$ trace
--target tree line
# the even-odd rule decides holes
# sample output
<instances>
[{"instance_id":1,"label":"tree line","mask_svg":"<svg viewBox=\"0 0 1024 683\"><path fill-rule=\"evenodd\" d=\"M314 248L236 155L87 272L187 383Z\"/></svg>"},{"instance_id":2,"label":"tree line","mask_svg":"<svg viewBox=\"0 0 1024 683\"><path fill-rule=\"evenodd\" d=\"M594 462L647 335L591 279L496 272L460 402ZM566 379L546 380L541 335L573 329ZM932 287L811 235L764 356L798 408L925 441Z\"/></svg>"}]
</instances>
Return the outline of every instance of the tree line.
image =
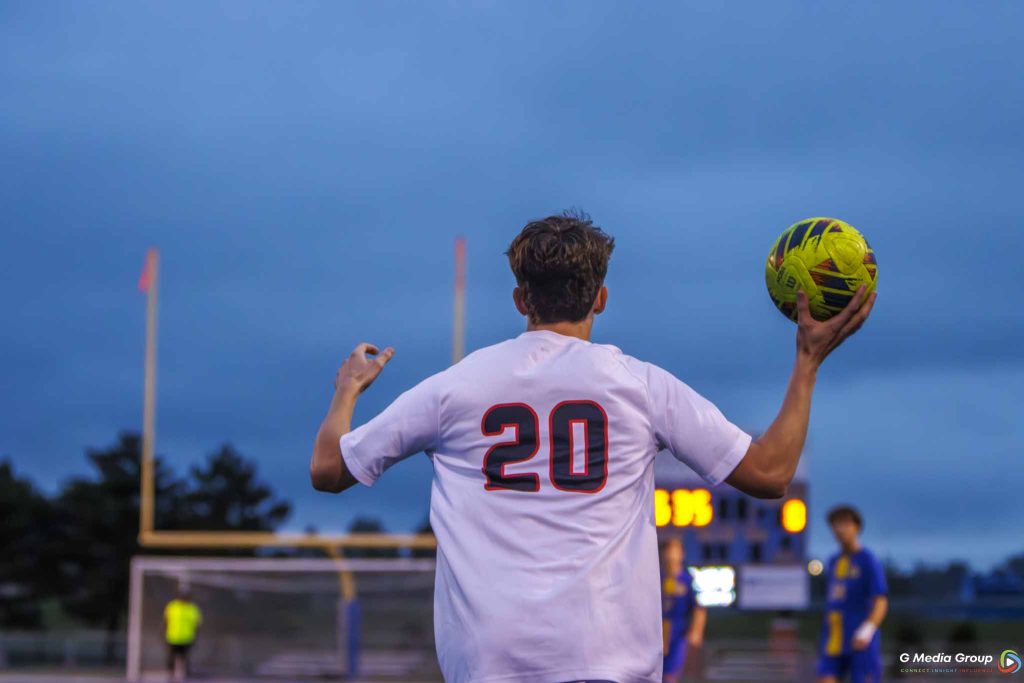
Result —
<instances>
[{"instance_id":1,"label":"tree line","mask_svg":"<svg viewBox=\"0 0 1024 683\"><path fill-rule=\"evenodd\" d=\"M0 628L32 629L46 626L46 615L55 609L85 625L101 628L112 634L122 630L127 609L130 558L144 550L137 543L140 498L141 438L136 433L124 432L108 448L86 451L90 473L67 480L53 496L44 495L27 477L17 475L9 458L0 462L0 598ZM256 465L226 443L180 477L160 457L155 458L155 526L159 529L274 531L289 517L292 507L258 477ZM242 549L231 554L244 555L253 553Z\"/></svg>"}]
</instances>

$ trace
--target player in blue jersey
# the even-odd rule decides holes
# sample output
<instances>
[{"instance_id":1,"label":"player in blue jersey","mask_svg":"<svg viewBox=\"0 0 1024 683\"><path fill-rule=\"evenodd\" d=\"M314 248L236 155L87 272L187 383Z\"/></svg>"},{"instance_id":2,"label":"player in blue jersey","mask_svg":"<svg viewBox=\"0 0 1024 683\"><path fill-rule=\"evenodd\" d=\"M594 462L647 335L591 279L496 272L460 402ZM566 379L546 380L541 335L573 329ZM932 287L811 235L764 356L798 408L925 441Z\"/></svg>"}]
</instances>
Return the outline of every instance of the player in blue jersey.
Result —
<instances>
[{"instance_id":1,"label":"player in blue jersey","mask_svg":"<svg viewBox=\"0 0 1024 683\"><path fill-rule=\"evenodd\" d=\"M702 646L706 621L706 609L697 603L691 574L685 567L685 551L682 543L677 537L666 541L661 545L662 574L663 634L664 641L663 680L667 683L674 683L681 676L689 646L698 647Z\"/></svg>"},{"instance_id":2,"label":"player in blue jersey","mask_svg":"<svg viewBox=\"0 0 1024 683\"><path fill-rule=\"evenodd\" d=\"M881 680L881 652L879 628L886 615L888 607L886 581L883 569L876 557L860 544L859 535L863 526L862 518L856 509L846 505L833 508L827 518L840 547L840 553L829 559L827 578L827 608L823 627L817 671L818 683L837 683L849 674L852 683L876 683Z\"/></svg>"}]
</instances>

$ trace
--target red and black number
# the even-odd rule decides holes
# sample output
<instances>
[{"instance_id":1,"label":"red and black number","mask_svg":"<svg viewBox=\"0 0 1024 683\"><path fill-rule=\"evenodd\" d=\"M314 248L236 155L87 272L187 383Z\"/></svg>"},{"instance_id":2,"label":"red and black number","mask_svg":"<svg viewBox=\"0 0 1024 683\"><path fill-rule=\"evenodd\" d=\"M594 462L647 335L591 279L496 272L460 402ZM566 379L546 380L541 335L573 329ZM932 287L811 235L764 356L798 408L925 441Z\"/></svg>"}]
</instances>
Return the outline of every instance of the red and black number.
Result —
<instances>
[{"instance_id":1,"label":"red and black number","mask_svg":"<svg viewBox=\"0 0 1024 683\"><path fill-rule=\"evenodd\" d=\"M539 491L539 475L532 473L506 474L504 470L506 465L530 460L537 452L539 447L537 415L530 406L520 403L494 405L486 412L482 420L481 427L484 436L499 436L508 428L514 429L514 441L503 442L490 447L484 456L482 471L485 477L485 489L490 490L512 490L534 492Z\"/></svg>"},{"instance_id":2,"label":"red and black number","mask_svg":"<svg viewBox=\"0 0 1024 683\"><path fill-rule=\"evenodd\" d=\"M549 417L550 455L549 475L553 486L559 490L582 493L595 493L602 490L607 480L609 455L607 414L599 404L588 399L561 402L553 409ZM486 490L507 490L537 492L540 488L539 476L535 473L505 473L506 465L524 462L534 457L539 449L539 421L536 412L528 405L521 403L498 404L487 410L481 422L481 431L486 436L500 436L508 429L514 430L514 439L492 445L484 455L482 468ZM576 463L577 455L582 453L583 463ZM582 437L582 443L575 443L578 436Z\"/></svg>"},{"instance_id":3,"label":"red and black number","mask_svg":"<svg viewBox=\"0 0 1024 683\"><path fill-rule=\"evenodd\" d=\"M607 415L601 406L591 401L568 401L557 404L550 416L549 430L551 446L550 475L553 485L560 490L589 493L600 491L606 483L608 471L608 434ZM579 449L574 441L575 435L574 425L581 425L583 435L583 448ZM582 470L573 462L577 450L583 450L585 459Z\"/></svg>"}]
</instances>

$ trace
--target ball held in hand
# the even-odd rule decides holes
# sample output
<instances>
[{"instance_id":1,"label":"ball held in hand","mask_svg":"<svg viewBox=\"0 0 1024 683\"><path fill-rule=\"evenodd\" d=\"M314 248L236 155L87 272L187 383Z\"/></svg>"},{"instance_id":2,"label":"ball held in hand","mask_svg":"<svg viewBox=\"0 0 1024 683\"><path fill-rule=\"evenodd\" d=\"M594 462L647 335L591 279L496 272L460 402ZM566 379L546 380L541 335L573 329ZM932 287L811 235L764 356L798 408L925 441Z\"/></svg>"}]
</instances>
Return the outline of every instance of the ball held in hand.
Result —
<instances>
[{"instance_id":1,"label":"ball held in hand","mask_svg":"<svg viewBox=\"0 0 1024 683\"><path fill-rule=\"evenodd\" d=\"M876 289L877 265L874 252L861 234L849 224L835 218L817 217L800 221L786 229L773 245L768 255L765 274L768 292L776 307L791 320L797 321L796 294L801 290L807 293L812 316L818 320L826 320L842 310L849 303L860 286L864 284L866 297Z\"/></svg>"}]
</instances>

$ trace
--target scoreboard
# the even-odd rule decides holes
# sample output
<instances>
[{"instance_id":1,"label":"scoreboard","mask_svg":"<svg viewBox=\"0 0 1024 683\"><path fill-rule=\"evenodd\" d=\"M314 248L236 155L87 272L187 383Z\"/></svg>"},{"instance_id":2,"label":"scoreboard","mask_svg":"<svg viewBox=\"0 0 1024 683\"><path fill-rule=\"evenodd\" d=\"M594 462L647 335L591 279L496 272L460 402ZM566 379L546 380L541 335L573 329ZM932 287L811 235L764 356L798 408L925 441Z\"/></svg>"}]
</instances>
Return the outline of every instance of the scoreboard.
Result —
<instances>
[{"instance_id":1,"label":"scoreboard","mask_svg":"<svg viewBox=\"0 0 1024 683\"><path fill-rule=\"evenodd\" d=\"M683 540L689 561L743 563L805 563L806 542L805 533L807 526L806 483L797 482L791 485L787 498L779 500L760 500L752 498L726 485L715 487L657 487L654 496L654 513L660 539L676 536Z\"/></svg>"},{"instance_id":2,"label":"scoreboard","mask_svg":"<svg viewBox=\"0 0 1024 683\"><path fill-rule=\"evenodd\" d=\"M808 508L808 483L800 471L783 499L775 500L755 499L725 484L711 487L667 453L661 453L656 460L655 471L654 516L660 542L674 536L682 541L686 554L686 562L694 576L698 599L706 605L729 605L736 599L738 585L741 607L743 603L742 588L746 576L763 584L764 576L804 576L799 581L806 581Z\"/></svg>"}]
</instances>

